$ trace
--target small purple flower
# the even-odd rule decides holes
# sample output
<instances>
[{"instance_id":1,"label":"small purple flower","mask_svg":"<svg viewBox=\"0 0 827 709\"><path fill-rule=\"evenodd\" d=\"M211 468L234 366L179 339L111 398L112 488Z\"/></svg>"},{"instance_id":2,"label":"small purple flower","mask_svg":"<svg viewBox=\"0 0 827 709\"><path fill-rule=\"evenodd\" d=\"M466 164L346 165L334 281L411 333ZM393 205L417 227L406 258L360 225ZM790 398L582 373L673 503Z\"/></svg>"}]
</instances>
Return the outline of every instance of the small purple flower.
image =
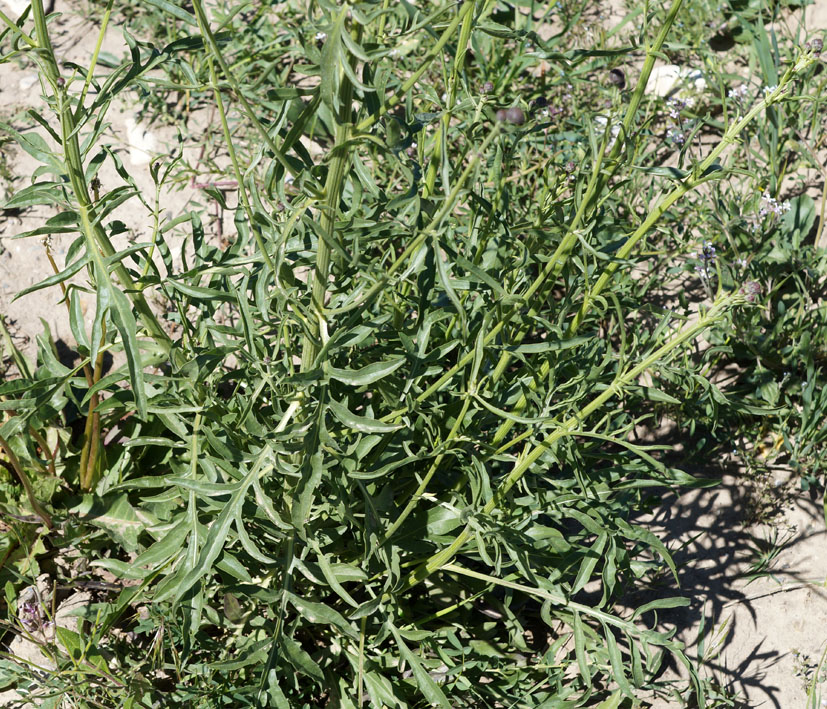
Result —
<instances>
[{"instance_id":1,"label":"small purple flower","mask_svg":"<svg viewBox=\"0 0 827 709\"><path fill-rule=\"evenodd\" d=\"M667 99L668 114L673 124L667 131L667 139L680 147L686 143L686 131L690 129L690 125L684 126L681 114L682 110L694 108L695 102L694 98L688 97L683 99L675 97Z\"/></svg>"},{"instance_id":2,"label":"small purple flower","mask_svg":"<svg viewBox=\"0 0 827 709\"><path fill-rule=\"evenodd\" d=\"M766 191L762 195L758 206L753 214L747 218L753 232L759 231L762 227L772 225L773 222L791 209L791 205L789 200L780 202Z\"/></svg>"},{"instance_id":3,"label":"small purple flower","mask_svg":"<svg viewBox=\"0 0 827 709\"><path fill-rule=\"evenodd\" d=\"M20 610L20 619L24 628L30 632L33 632L39 629L42 623L42 612L39 603L32 601L27 601L22 604Z\"/></svg>"},{"instance_id":4,"label":"small purple flower","mask_svg":"<svg viewBox=\"0 0 827 709\"><path fill-rule=\"evenodd\" d=\"M738 87L730 89L727 95L729 99L734 101L739 102L743 101L746 97L749 91L747 85L743 84Z\"/></svg>"},{"instance_id":5,"label":"small purple flower","mask_svg":"<svg viewBox=\"0 0 827 709\"><path fill-rule=\"evenodd\" d=\"M709 281L710 275L710 268L714 265L716 257L716 248L711 242L704 240L700 250L694 254L701 264L695 267L695 271L702 281Z\"/></svg>"},{"instance_id":6,"label":"small purple flower","mask_svg":"<svg viewBox=\"0 0 827 709\"><path fill-rule=\"evenodd\" d=\"M707 241L704 241L701 250L695 255L705 264L710 264L714 263L716 256L716 247Z\"/></svg>"},{"instance_id":7,"label":"small purple flower","mask_svg":"<svg viewBox=\"0 0 827 709\"><path fill-rule=\"evenodd\" d=\"M742 285L739 292L744 295L747 302L750 303L756 303L762 293L762 286L757 281L748 281Z\"/></svg>"}]
</instances>

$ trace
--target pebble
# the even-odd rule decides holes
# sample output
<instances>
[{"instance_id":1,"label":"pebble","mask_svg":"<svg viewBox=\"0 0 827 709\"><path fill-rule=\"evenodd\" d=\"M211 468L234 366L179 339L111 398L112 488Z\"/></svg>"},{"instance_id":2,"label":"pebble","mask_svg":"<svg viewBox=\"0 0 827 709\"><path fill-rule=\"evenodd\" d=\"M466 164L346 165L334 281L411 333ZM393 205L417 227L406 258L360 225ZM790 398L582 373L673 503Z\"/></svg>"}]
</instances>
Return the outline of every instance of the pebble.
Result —
<instances>
[{"instance_id":1,"label":"pebble","mask_svg":"<svg viewBox=\"0 0 827 709\"><path fill-rule=\"evenodd\" d=\"M137 122L134 118L130 117L125 122L130 150L130 161L132 165L144 165L150 163L156 150L157 142L156 137L148 128Z\"/></svg>"},{"instance_id":2,"label":"pebble","mask_svg":"<svg viewBox=\"0 0 827 709\"><path fill-rule=\"evenodd\" d=\"M24 91L28 90L36 84L38 80L38 75L35 73L28 73L21 78L18 83L20 89Z\"/></svg>"},{"instance_id":3,"label":"pebble","mask_svg":"<svg viewBox=\"0 0 827 709\"><path fill-rule=\"evenodd\" d=\"M3 4L7 6L11 10L14 15L19 16L30 4L28 0L4 0Z\"/></svg>"},{"instance_id":4,"label":"pebble","mask_svg":"<svg viewBox=\"0 0 827 709\"><path fill-rule=\"evenodd\" d=\"M700 70L688 67L681 68L675 64L657 66L652 71L646 86L646 93L664 97L669 95L682 86L702 92L706 87L706 82Z\"/></svg>"}]
</instances>

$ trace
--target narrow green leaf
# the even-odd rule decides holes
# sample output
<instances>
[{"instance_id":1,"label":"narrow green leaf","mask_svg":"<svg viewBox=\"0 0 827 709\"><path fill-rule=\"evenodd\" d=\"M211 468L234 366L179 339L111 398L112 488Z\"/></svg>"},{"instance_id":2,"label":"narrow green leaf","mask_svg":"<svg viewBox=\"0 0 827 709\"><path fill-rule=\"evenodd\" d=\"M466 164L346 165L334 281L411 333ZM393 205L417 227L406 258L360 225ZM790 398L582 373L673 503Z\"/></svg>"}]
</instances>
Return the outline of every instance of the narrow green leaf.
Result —
<instances>
[{"instance_id":1,"label":"narrow green leaf","mask_svg":"<svg viewBox=\"0 0 827 709\"><path fill-rule=\"evenodd\" d=\"M432 247L438 276L441 284L447 295L457 312L463 332L467 330L466 314L461 302L450 280L448 269L449 268L442 256L442 251L440 248L438 239L435 234L432 238Z\"/></svg>"},{"instance_id":2,"label":"narrow green leaf","mask_svg":"<svg viewBox=\"0 0 827 709\"><path fill-rule=\"evenodd\" d=\"M302 467L302 476L297 488L296 498L291 509L291 518L294 527L303 537L305 521L308 517L317 486L321 480L323 472L323 456L320 450L315 450L309 457L305 457L305 463Z\"/></svg>"},{"instance_id":3,"label":"narrow green leaf","mask_svg":"<svg viewBox=\"0 0 827 709\"><path fill-rule=\"evenodd\" d=\"M438 706L444 709L452 709L443 691L423 667L420 660L407 646L396 628L392 625L387 624L395 639L403 660L409 664L413 672L417 685L423 696L432 706Z\"/></svg>"},{"instance_id":4,"label":"narrow green leaf","mask_svg":"<svg viewBox=\"0 0 827 709\"><path fill-rule=\"evenodd\" d=\"M174 601L177 602L188 591L205 575L211 571L214 563L221 553L233 522L239 517L247 491L255 476L259 474L260 465L263 460L263 454L257 463L239 484L237 488L216 519L211 525L207 537L194 566L181 581L177 589L174 589Z\"/></svg>"},{"instance_id":5,"label":"narrow green leaf","mask_svg":"<svg viewBox=\"0 0 827 709\"><path fill-rule=\"evenodd\" d=\"M70 657L77 662L81 660L83 652L83 644L80 635L74 631L58 625L55 628L55 634L61 645Z\"/></svg>"},{"instance_id":6,"label":"narrow green leaf","mask_svg":"<svg viewBox=\"0 0 827 709\"><path fill-rule=\"evenodd\" d=\"M79 347L83 351L89 352L91 348L86 329L84 312L83 314L80 299L80 291L76 288L72 288L70 298L70 327L73 336Z\"/></svg>"},{"instance_id":7,"label":"narrow green leaf","mask_svg":"<svg viewBox=\"0 0 827 709\"><path fill-rule=\"evenodd\" d=\"M189 533L189 528L186 519L182 518L174 527L165 533L162 537L134 559L132 564L136 569L143 566L154 567L164 565L179 553Z\"/></svg>"},{"instance_id":8,"label":"narrow green leaf","mask_svg":"<svg viewBox=\"0 0 827 709\"><path fill-rule=\"evenodd\" d=\"M331 399L328 403L331 411L338 420L344 425L356 431L367 433L381 433L394 431L403 428L403 424L388 424L371 418L359 416L353 413L345 406Z\"/></svg>"},{"instance_id":9,"label":"narrow green leaf","mask_svg":"<svg viewBox=\"0 0 827 709\"><path fill-rule=\"evenodd\" d=\"M645 604L637 608L631 616L632 621L650 610L665 609L680 607L686 607L690 605L690 599L683 597L670 597L668 598L658 599Z\"/></svg>"},{"instance_id":10,"label":"narrow green leaf","mask_svg":"<svg viewBox=\"0 0 827 709\"><path fill-rule=\"evenodd\" d=\"M305 650L293 639L283 634L279 639L279 641L286 657L290 663L297 671L318 681L323 683L325 680L324 674L319 666Z\"/></svg>"},{"instance_id":11,"label":"narrow green leaf","mask_svg":"<svg viewBox=\"0 0 827 709\"><path fill-rule=\"evenodd\" d=\"M63 183L57 182L40 182L29 186L19 191L9 199L2 205L3 209L23 208L36 205L55 205L62 206L64 201L62 197L64 187Z\"/></svg>"},{"instance_id":12,"label":"narrow green leaf","mask_svg":"<svg viewBox=\"0 0 827 709\"><path fill-rule=\"evenodd\" d=\"M578 336L562 340L549 340L541 342L524 344L511 346L506 346L502 348L507 351L526 354L540 353L568 349L579 345L593 339L593 335L587 336Z\"/></svg>"},{"instance_id":13,"label":"narrow green leaf","mask_svg":"<svg viewBox=\"0 0 827 709\"><path fill-rule=\"evenodd\" d=\"M324 604L308 600L289 592L285 592L288 600L305 621L310 623L327 625L335 627L352 639L358 641L360 635L353 627L338 611Z\"/></svg>"},{"instance_id":14,"label":"narrow green leaf","mask_svg":"<svg viewBox=\"0 0 827 709\"><path fill-rule=\"evenodd\" d=\"M334 116L338 114L335 98L339 88L339 74L342 58L341 35L347 12L347 8L343 6L336 19L324 42L321 55L320 68L321 79L320 84L320 95L323 102Z\"/></svg>"},{"instance_id":15,"label":"narrow green leaf","mask_svg":"<svg viewBox=\"0 0 827 709\"><path fill-rule=\"evenodd\" d=\"M617 690L607 699L597 705L596 709L618 709L623 699L623 693L619 690Z\"/></svg>"},{"instance_id":16,"label":"narrow green leaf","mask_svg":"<svg viewBox=\"0 0 827 709\"><path fill-rule=\"evenodd\" d=\"M681 401L657 388L653 387L641 386L640 391L647 400L658 402L669 403L675 405L682 405Z\"/></svg>"},{"instance_id":17,"label":"narrow green leaf","mask_svg":"<svg viewBox=\"0 0 827 709\"><path fill-rule=\"evenodd\" d=\"M164 283L169 285L176 290L196 300L205 300L210 301L215 300L231 302L235 299L232 294L226 291L183 283L172 279L167 279Z\"/></svg>"},{"instance_id":18,"label":"narrow green leaf","mask_svg":"<svg viewBox=\"0 0 827 709\"><path fill-rule=\"evenodd\" d=\"M137 324L133 314L131 304L127 296L120 290L112 287L113 302L111 313L113 321L120 332L126 357L137 414L140 419L147 419L147 399L144 381L140 350L137 337Z\"/></svg>"},{"instance_id":19,"label":"narrow green leaf","mask_svg":"<svg viewBox=\"0 0 827 709\"><path fill-rule=\"evenodd\" d=\"M603 531L597 538L586 554L582 562L578 573L572 586L572 595L575 594L583 588L590 579L596 565L601 558L602 553L608 539L608 534Z\"/></svg>"},{"instance_id":20,"label":"narrow green leaf","mask_svg":"<svg viewBox=\"0 0 827 709\"><path fill-rule=\"evenodd\" d=\"M406 358L402 357L386 361L382 361L371 364L357 370L339 369L325 363L322 370L331 378L351 386L364 386L373 383L395 371L404 364Z\"/></svg>"},{"instance_id":21,"label":"narrow green leaf","mask_svg":"<svg viewBox=\"0 0 827 709\"><path fill-rule=\"evenodd\" d=\"M325 579L334 591L346 602L356 609L359 605L350 595L339 582L326 555L324 554L315 540L310 540L307 545L316 552L317 560Z\"/></svg>"},{"instance_id":22,"label":"narrow green leaf","mask_svg":"<svg viewBox=\"0 0 827 709\"><path fill-rule=\"evenodd\" d=\"M579 670L584 683L587 687L591 687L591 674L589 668L589 662L585 647L586 642L582 620L578 612L574 610L573 621L573 626L575 645L575 653Z\"/></svg>"},{"instance_id":23,"label":"narrow green leaf","mask_svg":"<svg viewBox=\"0 0 827 709\"><path fill-rule=\"evenodd\" d=\"M624 695L631 698L635 697L633 689L629 683L624 671L624 663L614 635L610 628L603 624L606 642L611 665L613 678Z\"/></svg>"},{"instance_id":24,"label":"narrow green leaf","mask_svg":"<svg viewBox=\"0 0 827 709\"><path fill-rule=\"evenodd\" d=\"M14 297L13 301L28 294L57 284L66 281L81 270L88 263L88 258L84 255L71 265L62 271L47 278L18 292Z\"/></svg>"},{"instance_id":25,"label":"narrow green leaf","mask_svg":"<svg viewBox=\"0 0 827 709\"><path fill-rule=\"evenodd\" d=\"M165 0L145 0L146 4L154 6L193 27L198 27L196 17L179 6Z\"/></svg>"}]
</instances>

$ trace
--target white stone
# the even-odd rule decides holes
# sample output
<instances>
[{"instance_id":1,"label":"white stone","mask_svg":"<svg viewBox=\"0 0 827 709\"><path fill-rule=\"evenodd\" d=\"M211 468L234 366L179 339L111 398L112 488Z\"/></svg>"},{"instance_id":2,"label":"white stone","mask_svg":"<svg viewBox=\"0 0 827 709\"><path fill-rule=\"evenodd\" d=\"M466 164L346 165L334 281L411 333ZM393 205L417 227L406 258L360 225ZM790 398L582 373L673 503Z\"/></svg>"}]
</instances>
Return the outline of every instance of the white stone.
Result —
<instances>
[{"instance_id":1,"label":"white stone","mask_svg":"<svg viewBox=\"0 0 827 709\"><path fill-rule=\"evenodd\" d=\"M706 83L702 71L689 67L680 67L676 65L661 65L653 68L646 86L646 94L664 97L668 96L682 87L686 87L699 92L706 88Z\"/></svg>"},{"instance_id":2,"label":"white stone","mask_svg":"<svg viewBox=\"0 0 827 709\"><path fill-rule=\"evenodd\" d=\"M31 4L28 0L3 0L3 4L7 6L15 16L20 16L25 9Z\"/></svg>"},{"instance_id":3,"label":"white stone","mask_svg":"<svg viewBox=\"0 0 827 709\"><path fill-rule=\"evenodd\" d=\"M156 137L150 132L148 128L139 123L133 117L129 117L125 122L130 150L130 160L132 165L144 165L150 163L156 150L157 142Z\"/></svg>"},{"instance_id":4,"label":"white stone","mask_svg":"<svg viewBox=\"0 0 827 709\"><path fill-rule=\"evenodd\" d=\"M706 88L706 82L702 72L699 69L685 68L682 71L682 80L693 88L697 92L703 92Z\"/></svg>"},{"instance_id":5,"label":"white stone","mask_svg":"<svg viewBox=\"0 0 827 709\"><path fill-rule=\"evenodd\" d=\"M606 148L610 149L614 146L621 129L621 124L618 122L614 122L611 127L610 132L610 138ZM608 124L608 118L601 115L599 115L594 118L594 122L599 129L600 133L604 132L607 124Z\"/></svg>"},{"instance_id":6,"label":"white stone","mask_svg":"<svg viewBox=\"0 0 827 709\"><path fill-rule=\"evenodd\" d=\"M37 83L38 79L38 75L35 73L25 74L19 81L18 84L20 89L25 91L30 89Z\"/></svg>"},{"instance_id":7,"label":"white stone","mask_svg":"<svg viewBox=\"0 0 827 709\"><path fill-rule=\"evenodd\" d=\"M664 97L672 93L677 87L680 81L681 75L681 68L676 65L661 65L653 68L650 74L646 87L646 93Z\"/></svg>"}]
</instances>

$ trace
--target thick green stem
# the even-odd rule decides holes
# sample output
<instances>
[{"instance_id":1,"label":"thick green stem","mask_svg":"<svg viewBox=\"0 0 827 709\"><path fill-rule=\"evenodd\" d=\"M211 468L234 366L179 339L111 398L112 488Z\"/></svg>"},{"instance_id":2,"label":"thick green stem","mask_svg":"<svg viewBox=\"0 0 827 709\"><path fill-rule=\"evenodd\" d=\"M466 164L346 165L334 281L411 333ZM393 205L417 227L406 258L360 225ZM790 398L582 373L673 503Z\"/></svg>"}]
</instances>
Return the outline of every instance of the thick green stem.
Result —
<instances>
[{"instance_id":1,"label":"thick green stem","mask_svg":"<svg viewBox=\"0 0 827 709\"><path fill-rule=\"evenodd\" d=\"M38 54L43 71L50 85L54 88L61 126L61 141L64 152L64 161L72 191L76 200L82 229L91 256L102 273L106 275L106 267L100 256L107 258L114 256L116 251L97 217L87 186L79 144L77 115L81 112L72 113L71 104L62 87L63 82L49 36L42 0L32 0L32 10L36 33L37 46L41 50ZM119 284L131 301L147 331L156 343L168 350L172 343L149 306L141 291L134 282L125 266L119 261L113 265L112 270Z\"/></svg>"},{"instance_id":2,"label":"thick green stem","mask_svg":"<svg viewBox=\"0 0 827 709\"><path fill-rule=\"evenodd\" d=\"M609 283L623 261L629 257L638 243L651 229L671 206L687 193L707 180L706 173L715 163L727 146L735 143L738 136L752 120L764 110L768 104L779 100L785 90L786 85L801 68L801 63L789 67L776 90L756 105L738 121L730 126L719 143L702 162L697 165L692 174L688 176L669 193L662 197L635 231L629 236L612 261L608 264L592 288L586 295L580 308L569 324L566 337L574 337L595 300ZM492 441L492 445L496 447L503 441L515 423L511 420L505 420L500 425ZM529 388L532 392L540 382L544 380L550 370L549 361L544 361L541 365L538 375L529 382ZM527 404L527 396L524 392L513 406L512 412L518 415Z\"/></svg>"},{"instance_id":3,"label":"thick green stem","mask_svg":"<svg viewBox=\"0 0 827 709\"><path fill-rule=\"evenodd\" d=\"M433 194L437 171L443 160L442 147L443 142L447 137L452 112L456 103L456 99L461 69L463 64L473 24L473 12L465 15L460 32L459 40L457 44L447 101L447 109L443 114L439 127L433 138L433 149L426 176L423 191L423 198Z\"/></svg>"},{"instance_id":4,"label":"thick green stem","mask_svg":"<svg viewBox=\"0 0 827 709\"><path fill-rule=\"evenodd\" d=\"M611 126L609 125L591 174L588 185L576 212L556 250L537 277L521 298L522 303L512 306L484 337L484 346L490 345L500 334L513 315L521 310L521 304L530 303L541 288L560 273L578 237L578 231L585 217L601 193L609 176L602 169L611 136ZM608 159L614 162L620 154L640 104L657 55L660 51L683 0L674 0L663 26L649 50L636 87L633 93L623 121L621 133L609 152ZM417 397L418 402L426 400L473 360L473 352L467 352L457 363ZM509 352L503 352L495 371L499 374L503 373L512 356ZM537 305L532 305L526 318L531 319L537 312ZM524 331L517 335L518 340L525 336Z\"/></svg>"},{"instance_id":5,"label":"thick green stem","mask_svg":"<svg viewBox=\"0 0 827 709\"><path fill-rule=\"evenodd\" d=\"M565 337L574 337L596 299L604 290L624 260L628 258L641 239L647 234L669 208L687 193L706 181L706 173L715 163L727 146L735 143L738 136L751 121L765 109L768 104L779 99L784 92L785 88L796 72L795 67L790 67L776 90L759 102L746 114L729 128L719 143L685 180L660 199L637 229L629 236L617 253L614 260L609 263L591 289L586 295L580 308L570 322ZM498 446L513 427L514 421L507 419L501 423L492 441L492 446ZM544 381L550 370L549 361L544 361L541 365L538 374L528 384L530 391L535 390L539 382ZM513 406L512 413L519 415L527 403L527 394L523 393Z\"/></svg>"},{"instance_id":6,"label":"thick green stem","mask_svg":"<svg viewBox=\"0 0 827 709\"><path fill-rule=\"evenodd\" d=\"M569 328L570 335L576 332L594 300L606 287L623 260L627 258L640 240L651 228L672 204L689 191L706 181L707 173L728 145L735 143L737 137L749 123L771 103L778 101L796 72L797 65L789 67L776 89L756 105L738 121L729 128L719 143L702 162L698 164L691 175L658 202L647 218L627 239L618 251L615 259L608 264L590 292L586 296L580 309L571 322Z\"/></svg>"},{"instance_id":7,"label":"thick green stem","mask_svg":"<svg viewBox=\"0 0 827 709\"><path fill-rule=\"evenodd\" d=\"M325 185L325 203L320 216L320 225L324 238L318 238L315 268L312 278L311 295L315 318L311 323L311 335L306 335L302 344L302 370L306 371L312 368L321 347L327 339L327 325L324 313L324 308L330 271L330 243L335 243L336 235L336 219L350 161L349 152L342 148L350 138L352 127L352 114L353 86L346 73L337 68L341 73L338 115L333 153ZM357 42L361 29L361 25L357 25L355 31ZM352 55L349 61L355 67L356 57ZM341 8L342 15L346 12L347 8Z\"/></svg>"},{"instance_id":8,"label":"thick green stem","mask_svg":"<svg viewBox=\"0 0 827 709\"><path fill-rule=\"evenodd\" d=\"M99 401L99 397L96 392L89 400L87 416L84 429L84 442L80 460L79 475L81 489L88 492L92 490L100 440L100 414L96 411ZM97 356L92 377L92 385L96 384L101 378L103 371L104 350L100 349ZM105 343L106 333L105 322L102 329L101 346Z\"/></svg>"}]
</instances>

